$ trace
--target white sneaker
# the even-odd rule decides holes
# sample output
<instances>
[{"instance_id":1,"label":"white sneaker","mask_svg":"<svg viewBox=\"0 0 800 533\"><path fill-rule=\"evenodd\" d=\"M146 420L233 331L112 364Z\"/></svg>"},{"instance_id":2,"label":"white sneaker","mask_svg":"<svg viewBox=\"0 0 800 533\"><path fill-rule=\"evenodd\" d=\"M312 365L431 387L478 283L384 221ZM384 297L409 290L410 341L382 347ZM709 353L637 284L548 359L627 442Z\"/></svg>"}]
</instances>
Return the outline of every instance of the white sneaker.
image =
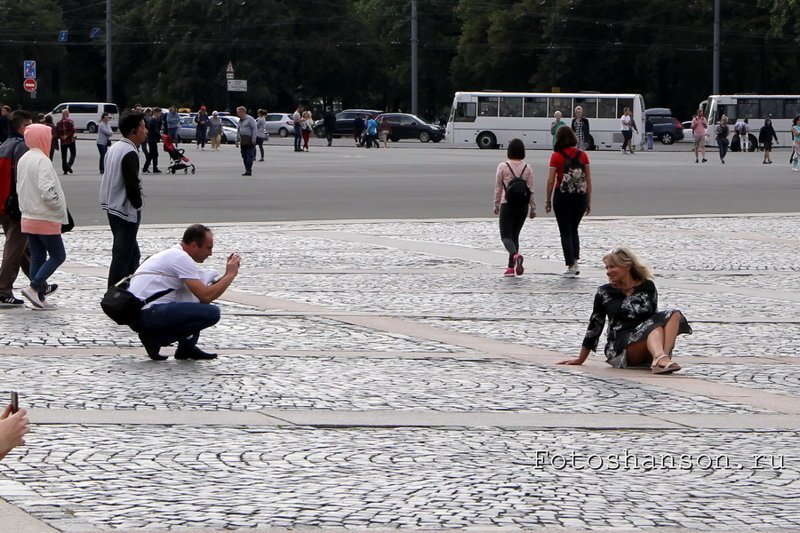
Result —
<instances>
[{"instance_id":1,"label":"white sneaker","mask_svg":"<svg viewBox=\"0 0 800 533\"><path fill-rule=\"evenodd\" d=\"M571 266L566 269L566 270L562 272L562 277L569 278L573 278L576 276L575 272L572 268Z\"/></svg>"},{"instance_id":2,"label":"white sneaker","mask_svg":"<svg viewBox=\"0 0 800 533\"><path fill-rule=\"evenodd\" d=\"M580 273L579 265L577 260L570 268L573 270L574 274L574 276L578 276Z\"/></svg>"},{"instance_id":3,"label":"white sneaker","mask_svg":"<svg viewBox=\"0 0 800 533\"><path fill-rule=\"evenodd\" d=\"M24 287L21 291L22 295L36 308L41 309L45 309L45 303L39 298L38 294L32 287L28 286L29 287Z\"/></svg>"}]
</instances>

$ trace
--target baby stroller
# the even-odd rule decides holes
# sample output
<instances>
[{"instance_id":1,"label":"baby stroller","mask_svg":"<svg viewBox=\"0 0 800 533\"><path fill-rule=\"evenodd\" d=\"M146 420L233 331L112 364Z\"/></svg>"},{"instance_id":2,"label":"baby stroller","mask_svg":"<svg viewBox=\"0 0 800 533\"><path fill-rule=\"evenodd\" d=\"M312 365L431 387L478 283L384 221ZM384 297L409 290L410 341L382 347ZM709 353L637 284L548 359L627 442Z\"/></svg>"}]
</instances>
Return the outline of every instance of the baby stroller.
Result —
<instances>
[{"instance_id":1,"label":"baby stroller","mask_svg":"<svg viewBox=\"0 0 800 533\"><path fill-rule=\"evenodd\" d=\"M166 171L175 174L178 170L183 170L186 175L190 169L192 174L195 174L195 166L188 157L184 155L184 149L177 149L167 134L163 134L162 137L164 151L170 156L170 163Z\"/></svg>"}]
</instances>

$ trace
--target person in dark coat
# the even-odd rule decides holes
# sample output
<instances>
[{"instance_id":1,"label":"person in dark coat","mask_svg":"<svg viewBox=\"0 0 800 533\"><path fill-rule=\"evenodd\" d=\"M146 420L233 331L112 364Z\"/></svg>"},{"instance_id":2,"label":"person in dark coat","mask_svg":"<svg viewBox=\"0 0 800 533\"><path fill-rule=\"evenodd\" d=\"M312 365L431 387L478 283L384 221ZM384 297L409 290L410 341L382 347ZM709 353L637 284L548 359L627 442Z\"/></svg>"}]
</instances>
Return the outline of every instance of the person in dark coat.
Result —
<instances>
[{"instance_id":1,"label":"person in dark coat","mask_svg":"<svg viewBox=\"0 0 800 533\"><path fill-rule=\"evenodd\" d=\"M332 147L332 142L333 134L335 130L336 120L336 115L332 110L331 106L327 106L323 118L324 125L326 133L327 145Z\"/></svg>"},{"instance_id":2,"label":"person in dark coat","mask_svg":"<svg viewBox=\"0 0 800 533\"><path fill-rule=\"evenodd\" d=\"M778 139L775 131L769 118L765 118L764 126L760 128L758 141L763 147L764 155L763 164L773 164L770 155L771 153L773 140L777 143Z\"/></svg>"}]
</instances>

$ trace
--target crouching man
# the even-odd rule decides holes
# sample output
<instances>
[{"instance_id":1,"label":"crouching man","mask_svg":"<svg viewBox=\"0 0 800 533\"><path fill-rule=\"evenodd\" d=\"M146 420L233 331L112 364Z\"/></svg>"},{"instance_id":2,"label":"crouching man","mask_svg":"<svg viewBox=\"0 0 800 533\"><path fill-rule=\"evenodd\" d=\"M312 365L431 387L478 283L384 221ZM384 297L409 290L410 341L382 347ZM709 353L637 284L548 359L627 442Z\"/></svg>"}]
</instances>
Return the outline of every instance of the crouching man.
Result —
<instances>
[{"instance_id":1,"label":"crouching man","mask_svg":"<svg viewBox=\"0 0 800 533\"><path fill-rule=\"evenodd\" d=\"M219 307L210 304L225 292L238 274L241 259L238 254L232 254L228 257L224 275L211 284L207 283L207 275L197 266L211 256L214 244L212 231L204 225L195 224L187 228L180 243L173 247L153 255L141 264L131 279L129 291L142 300L169 289L173 290L147 304L143 309L133 329L138 332L140 340L152 360L166 360L167 356L160 355L161 347L177 342L176 359L208 360L216 358L216 354L205 352L196 346L200 331L217 323L221 317Z\"/></svg>"}]
</instances>

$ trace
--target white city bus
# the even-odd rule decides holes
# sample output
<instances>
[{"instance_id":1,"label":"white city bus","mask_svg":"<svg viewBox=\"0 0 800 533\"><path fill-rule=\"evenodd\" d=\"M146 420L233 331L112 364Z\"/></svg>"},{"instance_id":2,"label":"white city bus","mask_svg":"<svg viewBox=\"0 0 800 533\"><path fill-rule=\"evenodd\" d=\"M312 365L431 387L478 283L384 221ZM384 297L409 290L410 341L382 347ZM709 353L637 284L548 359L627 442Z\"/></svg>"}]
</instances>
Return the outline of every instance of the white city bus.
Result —
<instances>
[{"instance_id":1,"label":"white city bus","mask_svg":"<svg viewBox=\"0 0 800 533\"><path fill-rule=\"evenodd\" d=\"M764 125L764 118L770 118L778 138L778 144L785 146L792 146L791 127L793 116L800 114L800 95L712 95L706 100L700 104L708 118L711 133L723 114L728 116L732 137L733 127L738 120L748 119L750 133L751 151L756 149L759 129ZM709 144L716 145L714 134L709 134Z\"/></svg>"},{"instance_id":2,"label":"white city bus","mask_svg":"<svg viewBox=\"0 0 800 533\"><path fill-rule=\"evenodd\" d=\"M633 145L640 145L644 130L644 100L640 94L562 93L513 93L485 91L481 92L456 92L446 130L446 140L457 145L476 145L481 148L495 148L505 146L513 138L521 138L527 148L552 150L552 137L550 130L554 113L560 110L565 123L570 126L576 105L583 107L583 116L589 120L591 138L590 145L599 149L620 149L623 140L620 128L620 118L625 107L631 108L638 131L633 134Z\"/></svg>"}]
</instances>

